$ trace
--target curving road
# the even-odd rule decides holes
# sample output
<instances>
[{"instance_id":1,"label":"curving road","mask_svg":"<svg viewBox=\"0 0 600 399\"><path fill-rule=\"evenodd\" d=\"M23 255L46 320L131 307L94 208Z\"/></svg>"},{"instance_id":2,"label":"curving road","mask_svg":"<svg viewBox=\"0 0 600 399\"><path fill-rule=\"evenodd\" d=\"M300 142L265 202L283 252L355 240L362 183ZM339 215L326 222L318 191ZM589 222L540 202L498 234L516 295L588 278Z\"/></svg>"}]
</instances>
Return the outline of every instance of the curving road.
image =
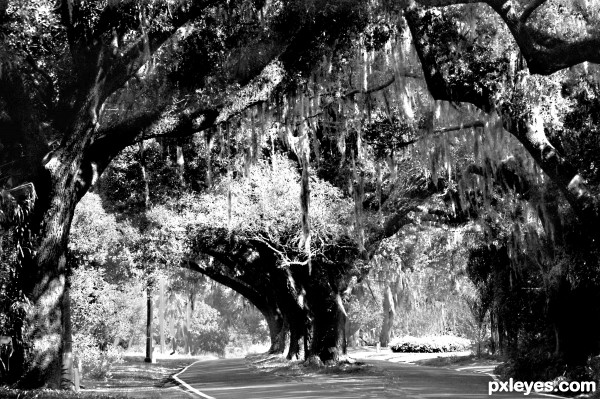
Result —
<instances>
[{"instance_id":1,"label":"curving road","mask_svg":"<svg viewBox=\"0 0 600 399\"><path fill-rule=\"evenodd\" d=\"M226 359L201 361L195 363L176 376L194 397L209 399L313 399L403 398L420 399L428 398L461 399L481 399L495 397L506 399L539 398L548 397L549 395L530 394L526 396L522 393L498 393L488 396L488 383L494 380L488 375L457 371L441 368L418 366L407 364L395 364L383 361L367 360L374 365L373 369L360 374L330 375L319 375L307 377L286 377L263 373L248 368L244 359Z\"/></svg>"}]
</instances>

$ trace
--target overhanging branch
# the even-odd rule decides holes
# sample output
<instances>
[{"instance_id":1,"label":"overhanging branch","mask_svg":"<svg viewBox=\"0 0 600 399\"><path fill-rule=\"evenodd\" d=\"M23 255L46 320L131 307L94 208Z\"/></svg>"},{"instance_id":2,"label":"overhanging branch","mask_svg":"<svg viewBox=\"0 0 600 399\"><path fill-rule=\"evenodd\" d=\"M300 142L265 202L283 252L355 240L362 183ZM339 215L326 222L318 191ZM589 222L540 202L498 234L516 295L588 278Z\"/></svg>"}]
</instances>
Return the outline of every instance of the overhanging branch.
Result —
<instances>
[{"instance_id":1,"label":"overhanging branch","mask_svg":"<svg viewBox=\"0 0 600 399\"><path fill-rule=\"evenodd\" d=\"M544 3L548 0L531 0L525 7L522 12L520 18L520 22L524 24L528 19L532 13Z\"/></svg>"},{"instance_id":2,"label":"overhanging branch","mask_svg":"<svg viewBox=\"0 0 600 399\"><path fill-rule=\"evenodd\" d=\"M240 279L229 275L213 267L205 267L190 259L186 259L179 264L183 268L200 273L219 283L224 285L232 289L250 301L255 306L259 309L264 309L268 307L268 303L258 290Z\"/></svg>"}]
</instances>

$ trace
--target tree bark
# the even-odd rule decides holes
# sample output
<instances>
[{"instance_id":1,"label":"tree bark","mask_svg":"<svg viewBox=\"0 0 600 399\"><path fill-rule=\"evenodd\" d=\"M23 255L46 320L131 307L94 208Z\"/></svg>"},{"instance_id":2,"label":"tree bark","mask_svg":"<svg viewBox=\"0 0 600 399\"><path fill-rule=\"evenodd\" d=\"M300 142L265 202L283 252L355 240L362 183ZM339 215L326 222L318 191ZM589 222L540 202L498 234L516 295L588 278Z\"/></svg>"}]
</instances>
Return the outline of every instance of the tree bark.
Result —
<instances>
[{"instance_id":1,"label":"tree bark","mask_svg":"<svg viewBox=\"0 0 600 399\"><path fill-rule=\"evenodd\" d=\"M286 318L286 322L289 326L290 330L290 340L286 357L286 359L291 360L298 360L303 359L306 354L304 340L305 342L306 331L305 324L303 320L297 316L289 316L289 314Z\"/></svg>"},{"instance_id":2,"label":"tree bark","mask_svg":"<svg viewBox=\"0 0 600 399\"><path fill-rule=\"evenodd\" d=\"M39 176L39 181L34 182L38 196L31 224L38 241L34 243L35 257L29 257L25 254L19 283L33 305L26 316L25 322L24 339L18 346L19 354L14 366L23 377L20 382L22 386L35 387L44 385L55 388L62 386L73 386L72 375L72 353L69 310L67 251L68 235L76 204L90 182L91 176L81 171L82 151L87 136L91 134L91 127L82 122L76 130L85 132L81 140L67 141L64 148L48 155ZM61 370L70 370L62 376ZM69 341L63 344L63 337ZM63 308L67 314L63 318ZM41 226L36 232L35 226ZM24 342L32 346L25 347Z\"/></svg>"},{"instance_id":3,"label":"tree bark","mask_svg":"<svg viewBox=\"0 0 600 399\"><path fill-rule=\"evenodd\" d=\"M146 356L144 362L153 363L153 340L152 333L153 311L153 300L152 302L153 286L152 277L146 275L147 283L146 291L147 295L147 310L146 333ZM139 144L139 161L138 161L140 168L144 190L143 195L144 213L148 212L150 205L150 194L149 179L146 167L144 144L142 140ZM146 233L145 228L142 229L142 234Z\"/></svg>"},{"instance_id":4,"label":"tree bark","mask_svg":"<svg viewBox=\"0 0 600 399\"><path fill-rule=\"evenodd\" d=\"M271 343L268 353L273 354L282 354L285 352L287 339L289 339L289 325L284 319L280 312L273 312L261 311L266 320L269 330L270 341Z\"/></svg>"},{"instance_id":5,"label":"tree bark","mask_svg":"<svg viewBox=\"0 0 600 399\"><path fill-rule=\"evenodd\" d=\"M271 271L270 276L272 284L272 290L275 294L276 302L284 317L284 321L289 327L289 334L290 340L288 350L286 357L288 360L295 359L303 359L307 352L307 344L310 340L310 332L307 330L310 323L308 312L305 305L305 296L303 287L293 274L290 269L278 269L275 264L275 269Z\"/></svg>"},{"instance_id":6,"label":"tree bark","mask_svg":"<svg viewBox=\"0 0 600 399\"><path fill-rule=\"evenodd\" d=\"M62 315L61 313L62 333L61 341L62 343L61 354L62 358L61 365L61 373L60 388L67 390L78 390L78 386L75 382L74 373L72 334L71 312L70 299L70 287L71 289L70 274L67 270L65 286L62 298Z\"/></svg>"},{"instance_id":7,"label":"tree bark","mask_svg":"<svg viewBox=\"0 0 600 399\"><path fill-rule=\"evenodd\" d=\"M345 332L346 314L340 307L341 299L335 299L340 296L332 293L328 298L323 301L319 309L312 309L313 319L313 328L314 334L311 349L311 355L315 355L319 357L323 363L334 363L339 361L342 355L346 355L347 346Z\"/></svg>"}]
</instances>

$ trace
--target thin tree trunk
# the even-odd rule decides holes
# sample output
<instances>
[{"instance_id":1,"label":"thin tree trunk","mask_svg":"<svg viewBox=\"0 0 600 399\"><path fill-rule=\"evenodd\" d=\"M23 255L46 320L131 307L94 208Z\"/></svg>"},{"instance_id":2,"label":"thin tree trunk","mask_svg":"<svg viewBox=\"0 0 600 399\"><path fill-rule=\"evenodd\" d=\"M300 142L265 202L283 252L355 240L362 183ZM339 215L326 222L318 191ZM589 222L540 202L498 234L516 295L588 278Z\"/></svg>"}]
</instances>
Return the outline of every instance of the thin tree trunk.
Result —
<instances>
[{"instance_id":1,"label":"thin tree trunk","mask_svg":"<svg viewBox=\"0 0 600 399\"><path fill-rule=\"evenodd\" d=\"M188 302L186 302L186 308L184 336L185 340L185 348L186 354L190 355L191 353L191 330L190 332L191 324L191 304L188 300Z\"/></svg>"},{"instance_id":2,"label":"thin tree trunk","mask_svg":"<svg viewBox=\"0 0 600 399\"><path fill-rule=\"evenodd\" d=\"M348 319L346 321L345 332L347 339L347 345L351 347L355 347L358 346L358 335L360 331L360 325L352 322Z\"/></svg>"},{"instance_id":3,"label":"thin tree trunk","mask_svg":"<svg viewBox=\"0 0 600 399\"><path fill-rule=\"evenodd\" d=\"M153 361L153 345L152 328L153 312L152 293L152 289L149 284L146 291L147 293L147 311L146 334L146 356L144 360L145 362L152 363Z\"/></svg>"},{"instance_id":4,"label":"thin tree trunk","mask_svg":"<svg viewBox=\"0 0 600 399\"><path fill-rule=\"evenodd\" d=\"M490 309L489 311L490 325L490 343L489 348L490 352L492 355L496 353L497 339L497 330L498 332L496 320L493 310L494 309Z\"/></svg>"},{"instance_id":5,"label":"thin tree trunk","mask_svg":"<svg viewBox=\"0 0 600 399\"><path fill-rule=\"evenodd\" d=\"M165 293L165 282L162 277L159 282L159 326L160 344L160 348L161 354L165 354Z\"/></svg>"},{"instance_id":6,"label":"thin tree trunk","mask_svg":"<svg viewBox=\"0 0 600 399\"><path fill-rule=\"evenodd\" d=\"M64 389L77 391L79 388L75 382L73 366L72 324L71 321L70 290L71 285L69 273L67 271L65 285L62 298L62 311L61 315L62 331L62 353L60 389Z\"/></svg>"},{"instance_id":7,"label":"thin tree trunk","mask_svg":"<svg viewBox=\"0 0 600 399\"><path fill-rule=\"evenodd\" d=\"M506 348L507 343L506 332L504 321L499 312L496 312L496 321L498 332L498 351L499 351L501 355L505 355L507 351L507 346Z\"/></svg>"},{"instance_id":8,"label":"thin tree trunk","mask_svg":"<svg viewBox=\"0 0 600 399\"><path fill-rule=\"evenodd\" d=\"M132 331L132 333L127 343L127 349L131 348L132 344L133 346L134 337L135 339L135 335Z\"/></svg>"},{"instance_id":9,"label":"thin tree trunk","mask_svg":"<svg viewBox=\"0 0 600 399\"><path fill-rule=\"evenodd\" d=\"M177 354L176 353L177 347L177 343L176 334L175 334L171 337L172 343L172 351L171 355Z\"/></svg>"},{"instance_id":10,"label":"thin tree trunk","mask_svg":"<svg viewBox=\"0 0 600 399\"><path fill-rule=\"evenodd\" d=\"M178 175L180 182L182 186L185 184L184 175L185 167L185 163L182 146L178 145L176 147L176 154L177 160L176 160L178 171Z\"/></svg>"},{"instance_id":11,"label":"thin tree trunk","mask_svg":"<svg viewBox=\"0 0 600 399\"><path fill-rule=\"evenodd\" d=\"M396 312L395 309L393 295L392 290L389 283L387 284L386 289L383 300L383 320L379 340L381 347L388 347L391 336L391 332L395 317Z\"/></svg>"}]
</instances>

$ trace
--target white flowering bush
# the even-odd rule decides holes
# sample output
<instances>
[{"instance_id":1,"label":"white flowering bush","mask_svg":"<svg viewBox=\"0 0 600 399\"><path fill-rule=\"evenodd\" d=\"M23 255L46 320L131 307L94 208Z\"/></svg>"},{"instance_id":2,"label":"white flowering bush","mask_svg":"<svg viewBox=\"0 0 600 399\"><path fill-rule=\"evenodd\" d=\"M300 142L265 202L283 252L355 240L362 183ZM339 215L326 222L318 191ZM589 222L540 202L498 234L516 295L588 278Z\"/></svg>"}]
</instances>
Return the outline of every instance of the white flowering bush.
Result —
<instances>
[{"instance_id":1,"label":"white flowering bush","mask_svg":"<svg viewBox=\"0 0 600 399\"><path fill-rule=\"evenodd\" d=\"M472 343L469 339L448 335L443 336L431 336L421 337L405 336L393 339L390 343L389 347L394 352L413 352L422 353L445 352L451 352L462 351L470 349Z\"/></svg>"}]
</instances>

